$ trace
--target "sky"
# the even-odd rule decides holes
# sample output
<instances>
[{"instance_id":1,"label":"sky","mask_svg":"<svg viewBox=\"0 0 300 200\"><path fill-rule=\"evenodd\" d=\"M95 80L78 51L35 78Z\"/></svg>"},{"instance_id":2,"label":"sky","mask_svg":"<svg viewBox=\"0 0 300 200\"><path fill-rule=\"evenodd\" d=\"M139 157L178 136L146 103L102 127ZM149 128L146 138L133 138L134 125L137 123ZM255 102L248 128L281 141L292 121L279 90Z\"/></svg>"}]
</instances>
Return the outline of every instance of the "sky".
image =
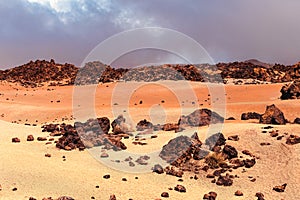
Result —
<instances>
[{"instance_id":1,"label":"sky","mask_svg":"<svg viewBox=\"0 0 300 200\"><path fill-rule=\"evenodd\" d=\"M13 0L7 1L1 0L0 5L0 68L4 69L24 64L31 60L53 58L58 62L63 63L68 62L79 66L90 51L103 41L113 35L133 28L154 27L169 28L183 33L194 39L203 46L215 62L241 61L254 58L265 62L274 63L293 64L300 61L300 28L299 24L300 14L300 0L205 0L97 0ZM121 65L131 65L134 55L127 59L122 59ZM164 62L171 62L170 56L166 55ZM146 52L146 56L153 54Z\"/></svg>"}]
</instances>

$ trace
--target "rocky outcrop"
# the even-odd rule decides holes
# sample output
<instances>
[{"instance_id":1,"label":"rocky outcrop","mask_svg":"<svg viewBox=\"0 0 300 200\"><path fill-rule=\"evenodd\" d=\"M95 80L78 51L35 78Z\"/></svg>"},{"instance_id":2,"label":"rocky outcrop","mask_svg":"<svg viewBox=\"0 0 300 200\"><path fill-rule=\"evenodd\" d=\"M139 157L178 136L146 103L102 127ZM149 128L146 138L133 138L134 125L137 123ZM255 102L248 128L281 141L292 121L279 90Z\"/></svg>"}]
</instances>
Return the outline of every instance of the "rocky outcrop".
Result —
<instances>
[{"instance_id":1,"label":"rocky outcrop","mask_svg":"<svg viewBox=\"0 0 300 200\"><path fill-rule=\"evenodd\" d=\"M6 70L0 72L0 80L5 80L9 82L18 83L25 87L35 87L42 86L49 83L51 85L70 85L74 84L74 82L78 69L78 68L71 64L58 64L53 60L49 61L41 60L37 60L35 61L31 61L28 63L21 66Z\"/></svg>"},{"instance_id":2,"label":"rocky outcrop","mask_svg":"<svg viewBox=\"0 0 300 200\"><path fill-rule=\"evenodd\" d=\"M282 111L273 104L271 105L266 107L266 110L264 114L262 114L259 122L263 124L269 124L282 125L286 124L287 120L286 120Z\"/></svg>"},{"instance_id":3,"label":"rocky outcrop","mask_svg":"<svg viewBox=\"0 0 300 200\"><path fill-rule=\"evenodd\" d=\"M192 113L186 116L181 116L180 120L179 120L178 124L181 125L186 126L184 125L191 126L206 126L211 124L222 123L224 122L224 118L215 112L212 111L208 109L200 109L196 110Z\"/></svg>"},{"instance_id":4,"label":"rocky outcrop","mask_svg":"<svg viewBox=\"0 0 300 200\"><path fill-rule=\"evenodd\" d=\"M294 81L294 82L283 86L280 91L281 93L281 97L279 97L283 100L292 99L300 99L300 80L298 80Z\"/></svg>"}]
</instances>

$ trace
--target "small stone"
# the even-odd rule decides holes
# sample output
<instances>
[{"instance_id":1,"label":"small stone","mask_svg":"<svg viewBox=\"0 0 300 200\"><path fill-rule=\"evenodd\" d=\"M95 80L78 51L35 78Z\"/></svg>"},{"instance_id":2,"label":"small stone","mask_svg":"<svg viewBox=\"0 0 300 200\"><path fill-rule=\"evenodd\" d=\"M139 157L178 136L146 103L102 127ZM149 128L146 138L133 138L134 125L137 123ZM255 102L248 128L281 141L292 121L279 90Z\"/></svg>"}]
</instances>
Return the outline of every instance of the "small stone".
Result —
<instances>
[{"instance_id":1,"label":"small stone","mask_svg":"<svg viewBox=\"0 0 300 200\"><path fill-rule=\"evenodd\" d=\"M284 184L279 186L277 186L273 187L273 190L277 192L284 192L287 185L287 183Z\"/></svg>"},{"instance_id":2,"label":"small stone","mask_svg":"<svg viewBox=\"0 0 300 200\"><path fill-rule=\"evenodd\" d=\"M235 196L243 196L243 193L239 190L238 189L235 193Z\"/></svg>"},{"instance_id":3,"label":"small stone","mask_svg":"<svg viewBox=\"0 0 300 200\"><path fill-rule=\"evenodd\" d=\"M110 194L110 199L108 200L116 200L116 197L113 193L111 196Z\"/></svg>"},{"instance_id":4,"label":"small stone","mask_svg":"<svg viewBox=\"0 0 300 200\"><path fill-rule=\"evenodd\" d=\"M17 191L17 188L16 187L11 190L13 191Z\"/></svg>"},{"instance_id":5,"label":"small stone","mask_svg":"<svg viewBox=\"0 0 300 200\"><path fill-rule=\"evenodd\" d=\"M16 137L14 138L12 138L12 142L15 143L19 143L20 141L20 139Z\"/></svg>"},{"instance_id":6,"label":"small stone","mask_svg":"<svg viewBox=\"0 0 300 200\"><path fill-rule=\"evenodd\" d=\"M162 166L158 164L156 164L153 168L153 172L158 173L156 174L160 174L164 173L164 170Z\"/></svg>"},{"instance_id":7,"label":"small stone","mask_svg":"<svg viewBox=\"0 0 300 200\"><path fill-rule=\"evenodd\" d=\"M103 178L105 179L109 179L110 177L110 175L108 174L106 175L104 175Z\"/></svg>"},{"instance_id":8,"label":"small stone","mask_svg":"<svg viewBox=\"0 0 300 200\"><path fill-rule=\"evenodd\" d=\"M165 192L164 191L161 195L161 197L168 198L169 197L169 193Z\"/></svg>"},{"instance_id":9,"label":"small stone","mask_svg":"<svg viewBox=\"0 0 300 200\"><path fill-rule=\"evenodd\" d=\"M45 157L51 157L51 154L47 153L46 155L45 153Z\"/></svg>"},{"instance_id":10,"label":"small stone","mask_svg":"<svg viewBox=\"0 0 300 200\"><path fill-rule=\"evenodd\" d=\"M174 189L175 191L182 192L186 192L186 188L185 187L181 185L177 185Z\"/></svg>"},{"instance_id":11,"label":"small stone","mask_svg":"<svg viewBox=\"0 0 300 200\"><path fill-rule=\"evenodd\" d=\"M46 141L48 139L45 137L38 137L37 140L40 141Z\"/></svg>"},{"instance_id":12,"label":"small stone","mask_svg":"<svg viewBox=\"0 0 300 200\"><path fill-rule=\"evenodd\" d=\"M28 135L27 137L27 141L34 141L34 139L33 135Z\"/></svg>"}]
</instances>

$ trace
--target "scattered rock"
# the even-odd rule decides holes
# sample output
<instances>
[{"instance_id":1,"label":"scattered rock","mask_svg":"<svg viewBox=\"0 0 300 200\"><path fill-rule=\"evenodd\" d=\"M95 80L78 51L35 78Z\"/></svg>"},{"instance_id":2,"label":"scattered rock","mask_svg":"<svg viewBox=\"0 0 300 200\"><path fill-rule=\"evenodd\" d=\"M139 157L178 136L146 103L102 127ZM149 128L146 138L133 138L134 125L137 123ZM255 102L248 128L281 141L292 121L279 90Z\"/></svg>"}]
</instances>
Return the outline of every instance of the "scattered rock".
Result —
<instances>
[{"instance_id":1,"label":"scattered rock","mask_svg":"<svg viewBox=\"0 0 300 200\"><path fill-rule=\"evenodd\" d=\"M27 141L34 141L34 139L33 135L28 135L27 137Z\"/></svg>"},{"instance_id":2,"label":"scattered rock","mask_svg":"<svg viewBox=\"0 0 300 200\"><path fill-rule=\"evenodd\" d=\"M203 198L204 199L212 200L216 200L217 194L218 193L212 191L210 192L209 193L204 195Z\"/></svg>"},{"instance_id":3,"label":"scattered rock","mask_svg":"<svg viewBox=\"0 0 300 200\"><path fill-rule=\"evenodd\" d=\"M286 143L286 144L291 145L299 144L300 142L300 137L295 135L291 135L287 138Z\"/></svg>"},{"instance_id":4,"label":"scattered rock","mask_svg":"<svg viewBox=\"0 0 300 200\"><path fill-rule=\"evenodd\" d=\"M51 157L51 154L47 154L49 153L45 154L45 157Z\"/></svg>"},{"instance_id":5,"label":"scattered rock","mask_svg":"<svg viewBox=\"0 0 300 200\"><path fill-rule=\"evenodd\" d=\"M109 200L116 200L116 196L113 194L111 195L110 196Z\"/></svg>"},{"instance_id":6,"label":"scattered rock","mask_svg":"<svg viewBox=\"0 0 300 200\"><path fill-rule=\"evenodd\" d=\"M260 117L262 116L258 113L254 112L248 112L246 113L242 113L241 118L241 120L258 119L262 118Z\"/></svg>"},{"instance_id":7,"label":"scattered rock","mask_svg":"<svg viewBox=\"0 0 300 200\"><path fill-rule=\"evenodd\" d=\"M106 175L104 175L103 178L105 179L109 179L110 177L110 175L108 174Z\"/></svg>"},{"instance_id":8,"label":"scattered rock","mask_svg":"<svg viewBox=\"0 0 300 200\"><path fill-rule=\"evenodd\" d=\"M154 172L158 174L160 174L164 173L164 170L162 166L158 164L156 164L155 166L154 164L153 170L152 168L153 172Z\"/></svg>"},{"instance_id":9,"label":"scattered rock","mask_svg":"<svg viewBox=\"0 0 300 200\"><path fill-rule=\"evenodd\" d=\"M237 135L231 135L233 136L229 136L228 139L229 140L235 141L239 141L239 136Z\"/></svg>"},{"instance_id":10,"label":"scattered rock","mask_svg":"<svg viewBox=\"0 0 300 200\"><path fill-rule=\"evenodd\" d=\"M14 138L12 138L12 142L15 143L20 143L20 139L16 137Z\"/></svg>"},{"instance_id":11,"label":"scattered rock","mask_svg":"<svg viewBox=\"0 0 300 200\"><path fill-rule=\"evenodd\" d=\"M259 192L257 192L255 196L258 197L258 200L265 200L264 197L263 193Z\"/></svg>"},{"instance_id":12,"label":"scattered rock","mask_svg":"<svg viewBox=\"0 0 300 200\"><path fill-rule=\"evenodd\" d=\"M180 192L186 192L186 188L185 187L181 185L176 185L178 186L175 186L174 190Z\"/></svg>"},{"instance_id":13,"label":"scattered rock","mask_svg":"<svg viewBox=\"0 0 300 200\"><path fill-rule=\"evenodd\" d=\"M254 158L252 159L248 159L244 160L244 163L246 168L250 168L254 166L256 163L255 159Z\"/></svg>"},{"instance_id":14,"label":"scattered rock","mask_svg":"<svg viewBox=\"0 0 300 200\"><path fill-rule=\"evenodd\" d=\"M62 196L57 199L58 200L76 200L74 198L67 196Z\"/></svg>"},{"instance_id":15,"label":"scattered rock","mask_svg":"<svg viewBox=\"0 0 300 200\"><path fill-rule=\"evenodd\" d=\"M227 173L226 176L224 176L220 175L217 180L216 184L220 186L231 186L233 183L233 181Z\"/></svg>"},{"instance_id":16,"label":"scattered rock","mask_svg":"<svg viewBox=\"0 0 300 200\"><path fill-rule=\"evenodd\" d=\"M37 137L37 140L40 141L46 141L48 139L45 137Z\"/></svg>"},{"instance_id":17,"label":"scattered rock","mask_svg":"<svg viewBox=\"0 0 300 200\"><path fill-rule=\"evenodd\" d=\"M169 193L165 192L164 191L161 195L161 197L168 198L169 197Z\"/></svg>"},{"instance_id":18,"label":"scattered rock","mask_svg":"<svg viewBox=\"0 0 300 200\"><path fill-rule=\"evenodd\" d=\"M172 166L167 166L165 170L166 174L178 177L182 177L184 173L183 171L176 167Z\"/></svg>"},{"instance_id":19,"label":"scattered rock","mask_svg":"<svg viewBox=\"0 0 300 200\"><path fill-rule=\"evenodd\" d=\"M238 189L235 193L235 196L243 196L243 193L239 190Z\"/></svg>"},{"instance_id":20,"label":"scattered rock","mask_svg":"<svg viewBox=\"0 0 300 200\"><path fill-rule=\"evenodd\" d=\"M284 192L287 185L287 183L284 184L279 186L277 186L273 187L273 190L277 192Z\"/></svg>"},{"instance_id":21,"label":"scattered rock","mask_svg":"<svg viewBox=\"0 0 300 200\"><path fill-rule=\"evenodd\" d=\"M223 149L223 154L225 154L228 159L236 158L238 156L238 152L237 151L234 147L229 145L225 145Z\"/></svg>"}]
</instances>

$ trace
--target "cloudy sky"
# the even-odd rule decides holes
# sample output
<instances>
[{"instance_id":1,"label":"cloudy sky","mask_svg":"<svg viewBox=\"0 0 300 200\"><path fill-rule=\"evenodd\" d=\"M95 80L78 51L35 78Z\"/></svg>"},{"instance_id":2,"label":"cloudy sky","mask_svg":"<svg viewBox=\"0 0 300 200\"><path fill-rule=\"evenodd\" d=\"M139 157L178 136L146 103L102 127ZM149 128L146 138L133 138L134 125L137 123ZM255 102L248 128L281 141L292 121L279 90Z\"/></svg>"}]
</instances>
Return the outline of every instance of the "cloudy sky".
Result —
<instances>
[{"instance_id":1,"label":"cloudy sky","mask_svg":"<svg viewBox=\"0 0 300 200\"><path fill-rule=\"evenodd\" d=\"M26 63L30 60L54 58L58 62L80 64L91 50L103 40L117 33L134 28L149 27L164 27L179 31L193 38L202 45L216 62L242 60L254 58L271 63L277 62L291 64L300 61L300 28L299 24L300 16L300 0L294 0L210 0L122 0L13 0L7 1L1 0L0 5L0 68L7 68Z\"/></svg>"}]
</instances>

